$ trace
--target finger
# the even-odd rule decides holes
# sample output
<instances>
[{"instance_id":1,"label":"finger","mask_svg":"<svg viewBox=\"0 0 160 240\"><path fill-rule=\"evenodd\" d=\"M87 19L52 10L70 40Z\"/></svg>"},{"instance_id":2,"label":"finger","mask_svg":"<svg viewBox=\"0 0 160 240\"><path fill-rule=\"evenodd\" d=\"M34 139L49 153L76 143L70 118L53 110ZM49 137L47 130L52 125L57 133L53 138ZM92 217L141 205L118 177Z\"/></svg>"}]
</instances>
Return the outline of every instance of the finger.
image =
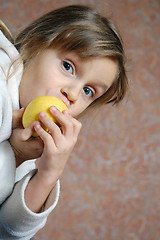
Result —
<instances>
[{"instance_id":1,"label":"finger","mask_svg":"<svg viewBox=\"0 0 160 240\"><path fill-rule=\"evenodd\" d=\"M39 113L39 118L40 120L45 126L48 130L49 134L51 135L56 146L59 146L57 145L61 144L62 137L62 133L58 125L51 120L47 115L46 113L42 112Z\"/></svg>"},{"instance_id":2,"label":"finger","mask_svg":"<svg viewBox=\"0 0 160 240\"><path fill-rule=\"evenodd\" d=\"M80 122L76 119L72 117L68 112L67 115L70 119L71 123L72 121L73 127L73 138L74 142L76 142L79 134L82 126L81 122ZM64 114L66 114L65 112Z\"/></svg>"},{"instance_id":3,"label":"finger","mask_svg":"<svg viewBox=\"0 0 160 240\"><path fill-rule=\"evenodd\" d=\"M53 144L54 142L51 135L44 130L41 126L39 122L36 122L34 126L34 128L37 133L44 143L45 147L51 150L52 149L54 148L55 144Z\"/></svg>"},{"instance_id":4,"label":"finger","mask_svg":"<svg viewBox=\"0 0 160 240\"><path fill-rule=\"evenodd\" d=\"M12 116L12 127L13 129L19 126L21 126L21 120L25 109L23 108L16 110L13 111Z\"/></svg>"},{"instance_id":5,"label":"finger","mask_svg":"<svg viewBox=\"0 0 160 240\"><path fill-rule=\"evenodd\" d=\"M64 136L68 137L72 137L73 135L73 126L70 115L66 109L62 114L57 108L53 107L52 107L51 106L50 111L52 115L60 125Z\"/></svg>"},{"instance_id":6,"label":"finger","mask_svg":"<svg viewBox=\"0 0 160 240\"><path fill-rule=\"evenodd\" d=\"M22 141L27 141L31 136L32 138L32 136L35 131L34 127L35 125L36 123L37 125L37 122L33 122L33 123L24 129L23 130L21 134L21 137Z\"/></svg>"},{"instance_id":7,"label":"finger","mask_svg":"<svg viewBox=\"0 0 160 240\"><path fill-rule=\"evenodd\" d=\"M77 139L79 134L82 127L82 123L75 119L76 118L71 117L71 120L73 124L74 128L73 132L74 130L74 134L73 134L75 138L76 139Z\"/></svg>"}]
</instances>

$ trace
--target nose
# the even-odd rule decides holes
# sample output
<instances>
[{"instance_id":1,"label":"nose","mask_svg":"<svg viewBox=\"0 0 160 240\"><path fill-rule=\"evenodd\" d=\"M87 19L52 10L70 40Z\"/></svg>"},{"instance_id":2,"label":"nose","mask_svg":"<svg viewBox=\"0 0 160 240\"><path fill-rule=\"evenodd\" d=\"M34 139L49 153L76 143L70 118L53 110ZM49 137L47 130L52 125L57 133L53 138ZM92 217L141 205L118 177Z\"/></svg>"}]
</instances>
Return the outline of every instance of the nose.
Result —
<instances>
[{"instance_id":1,"label":"nose","mask_svg":"<svg viewBox=\"0 0 160 240\"><path fill-rule=\"evenodd\" d=\"M72 103L76 102L78 99L79 98L82 87L77 85L75 86L66 86L61 89L61 93L66 96L68 100Z\"/></svg>"}]
</instances>

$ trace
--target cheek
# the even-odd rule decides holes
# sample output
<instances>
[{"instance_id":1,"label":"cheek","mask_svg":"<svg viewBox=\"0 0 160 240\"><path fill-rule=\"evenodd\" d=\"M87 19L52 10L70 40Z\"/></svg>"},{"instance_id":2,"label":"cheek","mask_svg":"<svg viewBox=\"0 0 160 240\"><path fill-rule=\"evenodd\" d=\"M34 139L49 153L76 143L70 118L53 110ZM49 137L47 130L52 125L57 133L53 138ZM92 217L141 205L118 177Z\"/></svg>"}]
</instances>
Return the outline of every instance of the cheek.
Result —
<instances>
[{"instance_id":1,"label":"cheek","mask_svg":"<svg viewBox=\"0 0 160 240\"><path fill-rule=\"evenodd\" d=\"M76 105L75 103L74 107L73 105L70 110L69 110L71 115L73 116L71 117L75 117L75 118L85 111L90 104L83 104L82 102Z\"/></svg>"},{"instance_id":2,"label":"cheek","mask_svg":"<svg viewBox=\"0 0 160 240\"><path fill-rule=\"evenodd\" d=\"M61 75L58 70L51 68L53 69L48 69L48 70L42 73L42 75L39 75L40 79L42 85L47 87L48 85L48 88L52 88L52 89L57 87L61 87L61 86L63 83L63 79Z\"/></svg>"},{"instance_id":3,"label":"cheek","mask_svg":"<svg viewBox=\"0 0 160 240\"><path fill-rule=\"evenodd\" d=\"M45 62L43 66L43 61L39 66L35 66L34 73L34 78L37 83L46 84L47 81L48 83L53 79L56 74L57 74L53 65L49 63L47 65Z\"/></svg>"}]
</instances>

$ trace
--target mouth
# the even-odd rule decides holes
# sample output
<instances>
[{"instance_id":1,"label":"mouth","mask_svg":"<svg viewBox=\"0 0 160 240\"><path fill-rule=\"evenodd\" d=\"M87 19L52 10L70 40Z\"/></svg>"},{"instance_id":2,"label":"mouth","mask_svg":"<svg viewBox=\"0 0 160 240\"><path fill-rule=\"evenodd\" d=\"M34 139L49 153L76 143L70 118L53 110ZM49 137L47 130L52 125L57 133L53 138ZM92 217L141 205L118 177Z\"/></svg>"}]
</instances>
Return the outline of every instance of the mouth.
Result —
<instances>
[{"instance_id":1,"label":"mouth","mask_svg":"<svg viewBox=\"0 0 160 240\"><path fill-rule=\"evenodd\" d=\"M70 105L70 101L64 96L65 97L59 97L59 98L67 107L68 109Z\"/></svg>"},{"instance_id":2,"label":"mouth","mask_svg":"<svg viewBox=\"0 0 160 240\"><path fill-rule=\"evenodd\" d=\"M69 108L70 104L70 103L69 99L68 99L66 94L64 92L59 98L63 101L68 108Z\"/></svg>"}]
</instances>

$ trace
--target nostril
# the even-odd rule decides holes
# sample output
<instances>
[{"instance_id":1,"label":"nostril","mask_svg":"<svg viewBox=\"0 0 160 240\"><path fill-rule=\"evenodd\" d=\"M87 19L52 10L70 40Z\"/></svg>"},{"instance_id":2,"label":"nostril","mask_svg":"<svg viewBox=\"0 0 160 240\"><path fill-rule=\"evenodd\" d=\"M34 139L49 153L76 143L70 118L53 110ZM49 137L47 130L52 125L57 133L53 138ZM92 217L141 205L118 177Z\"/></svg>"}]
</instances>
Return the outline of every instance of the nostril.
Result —
<instances>
[{"instance_id":1,"label":"nostril","mask_svg":"<svg viewBox=\"0 0 160 240\"><path fill-rule=\"evenodd\" d=\"M67 97L67 93L62 89L59 91L66 97Z\"/></svg>"},{"instance_id":2,"label":"nostril","mask_svg":"<svg viewBox=\"0 0 160 240\"><path fill-rule=\"evenodd\" d=\"M72 88L63 88L59 91L61 91L61 93L70 103L71 104L76 103L74 102L78 99L79 93L75 93L77 92Z\"/></svg>"},{"instance_id":3,"label":"nostril","mask_svg":"<svg viewBox=\"0 0 160 240\"><path fill-rule=\"evenodd\" d=\"M67 93L66 92L62 92L62 93L67 99Z\"/></svg>"},{"instance_id":4,"label":"nostril","mask_svg":"<svg viewBox=\"0 0 160 240\"><path fill-rule=\"evenodd\" d=\"M64 96L66 100L65 100L67 104L65 104L69 106L71 103L72 105L72 101L69 97L69 95L65 92L66 91L62 89L61 92L63 96Z\"/></svg>"}]
</instances>

